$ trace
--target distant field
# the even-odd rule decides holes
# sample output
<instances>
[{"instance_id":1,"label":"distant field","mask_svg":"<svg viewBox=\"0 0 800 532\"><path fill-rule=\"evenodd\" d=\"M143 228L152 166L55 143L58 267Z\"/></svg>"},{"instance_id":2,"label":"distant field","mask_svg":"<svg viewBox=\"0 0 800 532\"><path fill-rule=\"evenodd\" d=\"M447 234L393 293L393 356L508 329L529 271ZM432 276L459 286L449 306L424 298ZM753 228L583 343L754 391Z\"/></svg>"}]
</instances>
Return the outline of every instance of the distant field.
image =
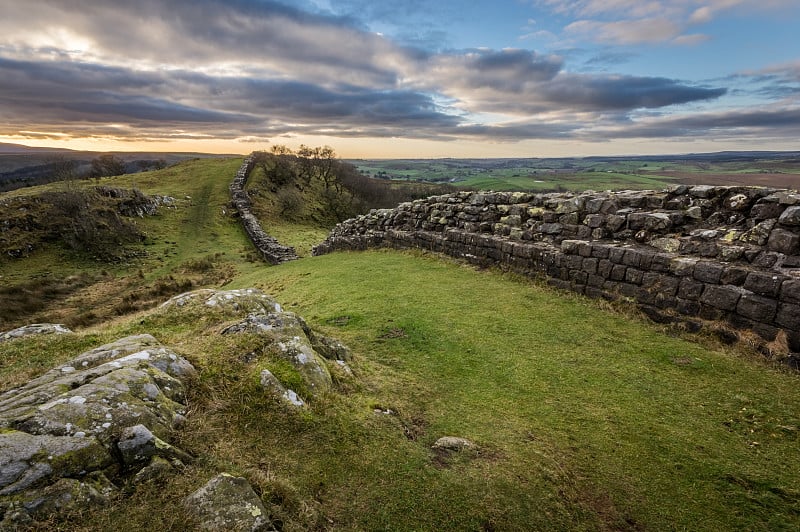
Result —
<instances>
[{"instance_id":1,"label":"distant field","mask_svg":"<svg viewBox=\"0 0 800 532\"><path fill-rule=\"evenodd\" d=\"M695 184L769 186L787 188L800 188L800 159L793 153L733 153L699 155L667 156L662 161L653 157L609 158L511 159L450 159L350 160L362 173L378 178L400 181L418 181L448 183L458 187L477 189L550 191L557 190L657 189L676 183Z\"/></svg>"}]
</instances>

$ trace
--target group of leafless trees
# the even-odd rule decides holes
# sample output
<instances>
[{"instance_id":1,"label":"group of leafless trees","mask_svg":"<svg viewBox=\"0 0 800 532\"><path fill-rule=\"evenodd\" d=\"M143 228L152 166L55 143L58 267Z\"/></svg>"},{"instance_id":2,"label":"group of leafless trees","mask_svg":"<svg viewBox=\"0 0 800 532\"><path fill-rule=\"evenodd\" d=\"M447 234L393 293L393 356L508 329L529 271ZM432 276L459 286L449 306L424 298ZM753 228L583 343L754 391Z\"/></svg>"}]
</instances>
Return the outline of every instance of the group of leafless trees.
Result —
<instances>
[{"instance_id":1,"label":"group of leafless trees","mask_svg":"<svg viewBox=\"0 0 800 532\"><path fill-rule=\"evenodd\" d=\"M311 148L302 144L296 152L283 145L274 145L270 151L255 152L255 166L260 169L267 187L274 194L278 213L281 217L296 218L304 214L310 214L319 221L332 221L337 222L372 209L392 207L402 202L451 191L451 186L440 185L396 183L372 178L361 174L355 166L338 159L334 149L328 146ZM320 203L314 207L318 212L307 213L311 197Z\"/></svg>"}]
</instances>

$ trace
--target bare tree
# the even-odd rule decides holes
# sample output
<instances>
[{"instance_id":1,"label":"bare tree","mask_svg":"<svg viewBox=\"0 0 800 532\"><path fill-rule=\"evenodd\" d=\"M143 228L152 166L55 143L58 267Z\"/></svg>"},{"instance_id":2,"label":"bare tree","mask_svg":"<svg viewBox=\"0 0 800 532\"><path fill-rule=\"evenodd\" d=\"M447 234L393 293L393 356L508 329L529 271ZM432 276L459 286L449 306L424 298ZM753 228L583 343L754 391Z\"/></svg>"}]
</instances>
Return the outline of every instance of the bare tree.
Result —
<instances>
[{"instance_id":1,"label":"bare tree","mask_svg":"<svg viewBox=\"0 0 800 532\"><path fill-rule=\"evenodd\" d=\"M126 173L126 166L124 161L112 154L105 154L96 158L91 161L91 169L89 175L92 178L98 179L102 177L121 175Z\"/></svg>"}]
</instances>

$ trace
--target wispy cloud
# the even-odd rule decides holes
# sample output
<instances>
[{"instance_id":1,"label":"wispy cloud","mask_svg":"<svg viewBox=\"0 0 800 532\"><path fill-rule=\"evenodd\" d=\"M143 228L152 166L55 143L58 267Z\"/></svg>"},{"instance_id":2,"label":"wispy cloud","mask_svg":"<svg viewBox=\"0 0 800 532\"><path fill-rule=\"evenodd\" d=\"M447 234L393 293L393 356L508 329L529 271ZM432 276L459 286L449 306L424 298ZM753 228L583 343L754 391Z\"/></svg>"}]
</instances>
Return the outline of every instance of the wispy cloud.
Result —
<instances>
[{"instance_id":1,"label":"wispy cloud","mask_svg":"<svg viewBox=\"0 0 800 532\"><path fill-rule=\"evenodd\" d=\"M792 6L796 0L534 0L535 4L552 10L557 13L577 18L563 28L566 34L575 38L609 44L630 45L648 43L670 43L678 45L695 45L710 39L709 35L692 32L690 28L707 24L726 12L735 9L762 12Z\"/></svg>"}]
</instances>

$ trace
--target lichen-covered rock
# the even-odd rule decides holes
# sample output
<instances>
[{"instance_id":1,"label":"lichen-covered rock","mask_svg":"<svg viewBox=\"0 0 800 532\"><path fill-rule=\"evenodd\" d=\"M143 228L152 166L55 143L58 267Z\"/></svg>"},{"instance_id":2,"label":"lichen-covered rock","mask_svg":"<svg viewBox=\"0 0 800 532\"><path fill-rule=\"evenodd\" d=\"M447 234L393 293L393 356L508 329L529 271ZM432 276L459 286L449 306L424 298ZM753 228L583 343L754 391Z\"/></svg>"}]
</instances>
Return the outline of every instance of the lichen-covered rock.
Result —
<instances>
[{"instance_id":1,"label":"lichen-covered rock","mask_svg":"<svg viewBox=\"0 0 800 532\"><path fill-rule=\"evenodd\" d=\"M189 455L167 443L175 427L182 423L185 406L184 382L196 374L192 364L160 344L150 334L125 338L89 351L16 389L0 394L0 506L13 507L14 522L25 521L22 510L37 518L52 512L105 500L111 485L104 475L118 470L145 466L152 455L188 461ZM143 445L135 446L130 441L141 441ZM138 460L124 457L141 456ZM18 501L28 501L20 507Z\"/></svg>"},{"instance_id":2,"label":"lichen-covered rock","mask_svg":"<svg viewBox=\"0 0 800 532\"><path fill-rule=\"evenodd\" d=\"M263 504L246 479L223 473L212 479L206 484L188 497L185 502L187 509L200 520L200 525L203 530L224 532L233 531L257 531L268 530L271 525L267 512Z\"/></svg>"},{"instance_id":3,"label":"lichen-covered rock","mask_svg":"<svg viewBox=\"0 0 800 532\"><path fill-rule=\"evenodd\" d=\"M340 342L314 332L302 318L291 312L283 310L279 304L259 290L251 289L220 291L205 289L175 296L161 307L168 311L191 310L198 305L220 309L227 315L234 317L244 316L244 318L222 329L221 334L255 334L263 337L265 347L272 346L271 352L291 364L303 378L309 391L314 394L331 389L332 380L325 358L333 360L347 360L351 357L349 349Z\"/></svg>"},{"instance_id":4,"label":"lichen-covered rock","mask_svg":"<svg viewBox=\"0 0 800 532\"><path fill-rule=\"evenodd\" d=\"M451 451L473 450L477 448L477 445L469 440L459 437L449 436L445 436L440 438L432 445L432 449L436 450Z\"/></svg>"},{"instance_id":5,"label":"lichen-covered rock","mask_svg":"<svg viewBox=\"0 0 800 532\"><path fill-rule=\"evenodd\" d=\"M312 341L314 347L317 352L327 359L338 361L347 361L351 359L351 352L348 347L338 340L324 336L315 335Z\"/></svg>"},{"instance_id":6,"label":"lichen-covered rock","mask_svg":"<svg viewBox=\"0 0 800 532\"><path fill-rule=\"evenodd\" d=\"M79 476L82 472L103 469L114 463L112 456L95 438L68 436L34 435L14 430L8 430L0 433L0 495L10 495L24 490L50 478Z\"/></svg>"},{"instance_id":7,"label":"lichen-covered rock","mask_svg":"<svg viewBox=\"0 0 800 532\"><path fill-rule=\"evenodd\" d=\"M312 393L317 393L330 389L332 384L330 373L324 361L314 350L306 337L295 336L279 339L276 344L277 350L281 357L291 363L303 378Z\"/></svg>"},{"instance_id":8,"label":"lichen-covered rock","mask_svg":"<svg viewBox=\"0 0 800 532\"><path fill-rule=\"evenodd\" d=\"M0 342L29 336L54 334L58 335L63 334L72 334L71 330L60 324L40 323L42 324L32 324L24 326L5 332L0 332Z\"/></svg>"},{"instance_id":9,"label":"lichen-covered rock","mask_svg":"<svg viewBox=\"0 0 800 532\"><path fill-rule=\"evenodd\" d=\"M214 308L237 315L248 314L262 314L272 312L281 312L281 306L271 298L259 290L250 288L250 289L225 290L201 289L181 294L173 297L161 305L161 309L178 308L195 303L203 305L210 308Z\"/></svg>"},{"instance_id":10,"label":"lichen-covered rock","mask_svg":"<svg viewBox=\"0 0 800 532\"><path fill-rule=\"evenodd\" d=\"M263 389L271 394L287 405L293 407L302 407L306 403L299 397L295 391L285 388L281 382L269 370L265 369L260 372L260 383Z\"/></svg>"},{"instance_id":11,"label":"lichen-covered rock","mask_svg":"<svg viewBox=\"0 0 800 532\"><path fill-rule=\"evenodd\" d=\"M194 368L184 359L162 346L151 335L140 335L123 339L85 353L19 388L0 394L0 427L11 427L32 434L75 435L94 435L107 444L126 427L143 423L158 435L165 437L171 432L175 418L183 413L183 380L194 375Z\"/></svg>"},{"instance_id":12,"label":"lichen-covered rock","mask_svg":"<svg viewBox=\"0 0 800 532\"><path fill-rule=\"evenodd\" d=\"M134 484L141 484L154 481L176 472L175 466L170 462L159 456L153 456L148 465L139 470L134 477Z\"/></svg>"},{"instance_id":13,"label":"lichen-covered rock","mask_svg":"<svg viewBox=\"0 0 800 532\"><path fill-rule=\"evenodd\" d=\"M43 488L25 493L19 500L29 515L35 519L43 519L55 513L73 510L81 510L89 507L105 505L118 490L108 479L105 475L99 472L94 472L79 479L67 478L62 478L54 483Z\"/></svg>"},{"instance_id":14,"label":"lichen-covered rock","mask_svg":"<svg viewBox=\"0 0 800 532\"><path fill-rule=\"evenodd\" d=\"M124 464L129 466L149 462L151 458L156 456L186 462L190 461L191 457L184 452L158 438L143 425L138 425L124 429L117 444L117 448Z\"/></svg>"}]
</instances>

